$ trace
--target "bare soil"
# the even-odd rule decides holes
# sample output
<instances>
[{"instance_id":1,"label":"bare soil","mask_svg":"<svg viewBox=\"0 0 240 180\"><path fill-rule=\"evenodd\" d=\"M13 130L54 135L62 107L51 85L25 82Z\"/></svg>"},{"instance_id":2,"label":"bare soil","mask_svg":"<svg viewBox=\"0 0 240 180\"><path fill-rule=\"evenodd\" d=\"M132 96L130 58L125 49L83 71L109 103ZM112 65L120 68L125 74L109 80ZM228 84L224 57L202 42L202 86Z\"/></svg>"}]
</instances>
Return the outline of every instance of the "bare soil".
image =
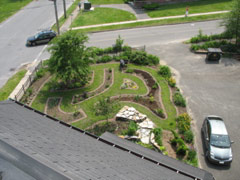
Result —
<instances>
[{"instance_id":1,"label":"bare soil","mask_svg":"<svg viewBox=\"0 0 240 180\"><path fill-rule=\"evenodd\" d=\"M168 156L176 159L177 155L176 157L176 152L174 148L174 146L173 148L170 142L170 140L174 138L173 134L172 133L172 132L164 130L163 129L162 135L162 139L163 145L166 149L167 153L168 151Z\"/></svg>"}]
</instances>

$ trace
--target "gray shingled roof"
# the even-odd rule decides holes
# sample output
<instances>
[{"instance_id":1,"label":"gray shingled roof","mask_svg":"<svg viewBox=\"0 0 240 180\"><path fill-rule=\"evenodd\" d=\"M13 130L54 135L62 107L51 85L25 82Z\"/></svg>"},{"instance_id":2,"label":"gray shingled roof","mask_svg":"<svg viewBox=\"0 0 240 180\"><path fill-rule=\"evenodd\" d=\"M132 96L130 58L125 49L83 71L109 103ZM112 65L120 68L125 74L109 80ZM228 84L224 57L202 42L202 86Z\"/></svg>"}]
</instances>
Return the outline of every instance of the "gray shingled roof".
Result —
<instances>
[{"instance_id":1,"label":"gray shingled roof","mask_svg":"<svg viewBox=\"0 0 240 180\"><path fill-rule=\"evenodd\" d=\"M185 172L190 175L197 177L204 180L213 180L213 178L212 174L202 169L197 168L187 164L180 161L164 155L162 154L146 148L137 144L131 142L127 140L120 138L112 133L106 132L100 137L103 139L107 141L113 142L117 145L123 147L124 147L133 152L135 152L142 155L142 156L150 158L165 165L173 168L179 171Z\"/></svg>"},{"instance_id":2,"label":"gray shingled roof","mask_svg":"<svg viewBox=\"0 0 240 180\"><path fill-rule=\"evenodd\" d=\"M35 111L28 107L24 107L20 104L9 100L7 101L0 102L0 139L23 153L63 175L72 179L89 179L93 180L97 179L112 180L118 179L129 180L147 180L174 179L183 180L192 179L190 177L172 170L163 166L158 165L148 159L140 158L136 154L127 152L126 149L117 146L113 147L111 143L95 137L92 135L83 131L56 120L39 112ZM25 172L24 169L20 169Z\"/></svg>"}]
</instances>

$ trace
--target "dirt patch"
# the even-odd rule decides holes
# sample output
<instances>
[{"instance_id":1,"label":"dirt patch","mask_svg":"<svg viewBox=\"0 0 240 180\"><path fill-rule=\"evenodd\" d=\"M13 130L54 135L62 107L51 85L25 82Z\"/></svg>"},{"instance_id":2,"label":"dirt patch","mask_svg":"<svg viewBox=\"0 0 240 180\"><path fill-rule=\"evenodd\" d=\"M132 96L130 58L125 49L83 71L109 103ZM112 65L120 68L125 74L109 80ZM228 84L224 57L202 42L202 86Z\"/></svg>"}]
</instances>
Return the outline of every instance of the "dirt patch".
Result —
<instances>
[{"instance_id":1,"label":"dirt patch","mask_svg":"<svg viewBox=\"0 0 240 180\"><path fill-rule=\"evenodd\" d=\"M168 156L176 159L177 155L176 157L176 152L174 148L174 146L173 148L170 142L170 140L174 138L173 134L172 133L172 132L164 130L163 129L162 135L162 139L163 145L166 149L167 153L168 151Z\"/></svg>"}]
</instances>

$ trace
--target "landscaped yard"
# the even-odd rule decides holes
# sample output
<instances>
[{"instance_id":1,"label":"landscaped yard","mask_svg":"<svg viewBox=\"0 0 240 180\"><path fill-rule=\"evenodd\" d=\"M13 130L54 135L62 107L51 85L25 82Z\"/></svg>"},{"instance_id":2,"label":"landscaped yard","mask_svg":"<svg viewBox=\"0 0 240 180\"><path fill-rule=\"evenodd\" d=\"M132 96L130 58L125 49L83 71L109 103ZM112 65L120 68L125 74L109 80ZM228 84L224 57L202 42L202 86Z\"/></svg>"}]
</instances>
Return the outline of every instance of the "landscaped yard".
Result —
<instances>
[{"instance_id":1,"label":"landscaped yard","mask_svg":"<svg viewBox=\"0 0 240 180\"><path fill-rule=\"evenodd\" d=\"M90 1L93 5L98 4L123 4L124 2L124 0L89 0L89 3Z\"/></svg>"},{"instance_id":2,"label":"landscaped yard","mask_svg":"<svg viewBox=\"0 0 240 180\"><path fill-rule=\"evenodd\" d=\"M186 103L179 90L176 86L176 82L172 76L169 66L159 66L159 58L142 51L135 50L127 46L123 46L123 41L120 36L116 41L115 46L102 49L93 47L85 49L91 62L90 71L86 76L87 80L84 85L80 85L80 79L63 79L69 69L72 77L74 74L75 67L70 68L72 64L79 63L79 59L74 57L79 55L74 53L74 48L70 42L71 51L74 55L72 61L61 61L64 66L62 67L57 54L44 64L48 66L39 71L40 76L36 80L29 89L35 93L29 93L29 98L34 100L29 105L38 110L79 128L84 129L98 135L108 131L121 136L138 136L142 132L146 132L139 123L152 123L151 130L147 129L149 138L152 132L155 136L155 142L146 141L142 139L137 139L138 143L151 149L154 149L172 157L181 159L193 165L197 166L196 153L190 157L192 151L194 151L193 142L193 134L190 127L191 119L186 112ZM76 36L73 32L69 32L56 39L52 46L53 50L53 54L63 47L66 51L68 45L62 43L64 40L77 42ZM55 67L58 66L64 71L58 71L50 77L48 71L54 72ZM120 60L128 63L127 67L118 65ZM120 117L121 112L128 114L130 119L126 118L126 116ZM22 100L22 102L28 102L28 94ZM86 36L78 34L81 42ZM66 56L63 53L62 57L68 59L70 55ZM36 96L30 98L30 94L36 94ZM34 86L42 87L38 93L37 87ZM56 66L55 59L59 62ZM125 112L130 107L131 111ZM83 60L79 65L83 66ZM65 75L60 78L62 73Z\"/></svg>"},{"instance_id":3,"label":"landscaped yard","mask_svg":"<svg viewBox=\"0 0 240 180\"><path fill-rule=\"evenodd\" d=\"M125 21L131 20L135 20L136 19L135 15L132 14L126 11L121 10L112 8L95 8L94 11L84 11L78 14L78 15L71 25L73 27L91 25L100 24Z\"/></svg>"},{"instance_id":4,"label":"landscaped yard","mask_svg":"<svg viewBox=\"0 0 240 180\"><path fill-rule=\"evenodd\" d=\"M186 7L189 7L189 14L200 13L210 12L226 10L231 10L231 4L232 0L198 0L200 1L189 2L173 4L165 5L161 5L159 9L150 11L147 11L147 12L149 16L154 18L155 17L173 16L178 15L184 15L186 10Z\"/></svg>"},{"instance_id":5,"label":"landscaped yard","mask_svg":"<svg viewBox=\"0 0 240 180\"><path fill-rule=\"evenodd\" d=\"M33 0L1 0L0 5L0 23L15 13L30 2Z\"/></svg>"}]
</instances>

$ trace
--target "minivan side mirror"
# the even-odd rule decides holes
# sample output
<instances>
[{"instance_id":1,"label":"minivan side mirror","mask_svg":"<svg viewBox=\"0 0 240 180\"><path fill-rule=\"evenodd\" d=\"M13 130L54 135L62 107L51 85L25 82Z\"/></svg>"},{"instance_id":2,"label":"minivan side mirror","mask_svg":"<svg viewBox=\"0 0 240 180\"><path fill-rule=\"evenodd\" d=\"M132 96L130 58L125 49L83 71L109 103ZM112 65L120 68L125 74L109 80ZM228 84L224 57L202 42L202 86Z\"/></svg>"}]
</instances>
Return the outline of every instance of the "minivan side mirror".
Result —
<instances>
[{"instance_id":1,"label":"minivan side mirror","mask_svg":"<svg viewBox=\"0 0 240 180\"><path fill-rule=\"evenodd\" d=\"M235 143L233 142L235 141L231 141L231 144Z\"/></svg>"},{"instance_id":2,"label":"minivan side mirror","mask_svg":"<svg viewBox=\"0 0 240 180\"><path fill-rule=\"evenodd\" d=\"M206 137L206 141L209 141L209 139L210 138Z\"/></svg>"}]
</instances>

